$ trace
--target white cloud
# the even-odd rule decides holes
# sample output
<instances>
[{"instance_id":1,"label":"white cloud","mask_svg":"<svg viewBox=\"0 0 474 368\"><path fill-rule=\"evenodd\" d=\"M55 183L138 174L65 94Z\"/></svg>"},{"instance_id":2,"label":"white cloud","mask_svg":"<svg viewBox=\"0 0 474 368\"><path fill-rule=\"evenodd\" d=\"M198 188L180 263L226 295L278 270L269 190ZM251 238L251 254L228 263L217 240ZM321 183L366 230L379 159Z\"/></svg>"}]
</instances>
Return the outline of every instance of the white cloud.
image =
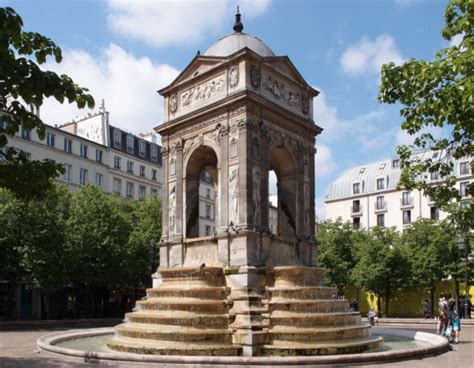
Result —
<instances>
[{"instance_id":1,"label":"white cloud","mask_svg":"<svg viewBox=\"0 0 474 368\"><path fill-rule=\"evenodd\" d=\"M277 193L277 178L275 173L272 169L270 172L269 170L269 178L268 176L269 184L269 196L276 195Z\"/></svg>"},{"instance_id":2,"label":"white cloud","mask_svg":"<svg viewBox=\"0 0 474 368\"><path fill-rule=\"evenodd\" d=\"M96 101L96 108L100 103L101 99L105 99L105 105L110 114L111 124L133 133L148 132L161 121L163 112L162 98L155 92L170 83L178 74L178 70L167 64L156 64L146 57L138 58L114 44L110 44L106 49L102 50L99 56L95 57L82 50L66 50L61 64L48 63L45 67L60 74L67 74L78 84L88 88ZM60 104L52 99L48 99L41 108L42 119L47 123L54 124L70 121L76 116L84 116L89 110L79 110L72 104Z\"/></svg>"},{"instance_id":3,"label":"white cloud","mask_svg":"<svg viewBox=\"0 0 474 368\"><path fill-rule=\"evenodd\" d=\"M234 0L144 0L140 1L124 0L108 0L109 13L107 20L111 29L118 33L134 39L141 40L153 46L160 47L172 44L192 44L208 33L216 33L223 25L228 24L228 29L230 33L236 6L239 3L245 26L245 17L257 16L265 12L271 0L242 0L238 2Z\"/></svg>"},{"instance_id":4,"label":"white cloud","mask_svg":"<svg viewBox=\"0 0 474 368\"><path fill-rule=\"evenodd\" d=\"M326 95L320 88L316 88L321 92L314 100L313 112L314 110L314 119L316 123L321 126L324 130L322 134L323 137L332 137L336 132L338 123L337 112L337 108L329 104Z\"/></svg>"},{"instance_id":5,"label":"white cloud","mask_svg":"<svg viewBox=\"0 0 474 368\"><path fill-rule=\"evenodd\" d=\"M462 34L458 34L452 37L450 41L450 46L459 46L464 37L464 33Z\"/></svg>"},{"instance_id":6,"label":"white cloud","mask_svg":"<svg viewBox=\"0 0 474 368\"><path fill-rule=\"evenodd\" d=\"M328 146L321 144L317 145L317 152L315 156L315 173L317 178L327 176L333 172L336 167L330 150Z\"/></svg>"},{"instance_id":7,"label":"white cloud","mask_svg":"<svg viewBox=\"0 0 474 368\"><path fill-rule=\"evenodd\" d=\"M397 47L393 38L389 35L384 35L379 36L373 41L366 37L364 37L358 42L347 49L342 55L340 59L340 63L344 72L351 75L374 74L379 73L382 65L389 62L393 62L400 65L403 61L400 50Z\"/></svg>"},{"instance_id":8,"label":"white cloud","mask_svg":"<svg viewBox=\"0 0 474 368\"><path fill-rule=\"evenodd\" d=\"M326 218L326 208L325 204L323 200L318 200L317 198L315 208L315 212L317 219L317 221L324 221Z\"/></svg>"}]
</instances>

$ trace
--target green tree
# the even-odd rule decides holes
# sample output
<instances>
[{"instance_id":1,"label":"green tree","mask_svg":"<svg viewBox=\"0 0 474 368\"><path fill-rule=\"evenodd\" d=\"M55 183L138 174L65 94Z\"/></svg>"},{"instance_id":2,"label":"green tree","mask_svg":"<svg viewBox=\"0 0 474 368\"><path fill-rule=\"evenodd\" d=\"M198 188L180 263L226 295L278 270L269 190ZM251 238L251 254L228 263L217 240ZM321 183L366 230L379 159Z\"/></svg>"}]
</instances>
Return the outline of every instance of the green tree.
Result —
<instances>
[{"instance_id":1,"label":"green tree","mask_svg":"<svg viewBox=\"0 0 474 368\"><path fill-rule=\"evenodd\" d=\"M24 273L24 269L22 266L21 237L24 224L24 208L20 200L15 197L12 192L5 189L0 188L0 279L8 281L8 293L6 309L6 316L8 319L13 317L14 305L14 296L16 284L21 278Z\"/></svg>"},{"instance_id":2,"label":"green tree","mask_svg":"<svg viewBox=\"0 0 474 368\"><path fill-rule=\"evenodd\" d=\"M440 208L444 208L454 199L460 199L460 194L455 186L456 180L453 174L453 163L450 155L456 159L467 157L471 160L471 171L474 171L474 163L471 159L474 152L474 2L470 0L451 0L446 8L444 16L446 24L441 34L448 41L460 37L461 41L458 45L454 44L439 51L432 62L412 59L400 66L390 63L382 66L382 79L379 96L381 102L390 104L399 103L403 106L400 112L403 119L401 126L407 133L416 137L413 146L400 146L397 150L401 159L402 174L399 185L407 189L421 189L431 197ZM439 152L438 158L430 158L417 162L410 162L413 148L428 148ZM432 186L425 178L425 173L439 173L444 180L442 185ZM428 130L433 127L442 128L446 135L438 139ZM474 196L474 182L467 187L467 192ZM474 205L469 209L474 212Z\"/></svg>"},{"instance_id":3,"label":"green tree","mask_svg":"<svg viewBox=\"0 0 474 368\"><path fill-rule=\"evenodd\" d=\"M87 291L89 296L94 295L91 301L93 310L98 298L100 303L106 300L106 291L118 286L123 283L126 274L125 267L127 256L126 246L131 229L131 225L126 216L120 209L118 202L113 198L106 195L97 187L92 185L87 185L80 188L72 197L67 224L66 245L69 258L68 267L68 275L73 285Z\"/></svg>"},{"instance_id":4,"label":"green tree","mask_svg":"<svg viewBox=\"0 0 474 368\"><path fill-rule=\"evenodd\" d=\"M380 297L385 298L385 311L387 318L389 315L389 299L393 292L404 288L408 286L409 265L406 255L400 245L399 234L394 229L388 228L375 227L367 232L362 231L354 233L354 241L356 264L352 272L352 279L357 287L364 288L376 294L378 298L378 311L381 312L381 306Z\"/></svg>"},{"instance_id":5,"label":"green tree","mask_svg":"<svg viewBox=\"0 0 474 368\"><path fill-rule=\"evenodd\" d=\"M413 285L430 293L431 305L431 310L434 311L434 294L437 283L448 276L448 272L447 261L450 257L451 246L456 237L453 238L453 230L447 222L439 223L429 219L421 219L412 223L412 225L402 233L402 243L407 253L410 265L410 275Z\"/></svg>"},{"instance_id":6,"label":"green tree","mask_svg":"<svg viewBox=\"0 0 474 368\"><path fill-rule=\"evenodd\" d=\"M31 106L38 110L45 98L53 97L62 104L66 100L70 103L74 103L80 108L88 107L93 109L94 101L88 90L79 86L67 75L60 76L53 72L40 69L39 64L45 63L48 57L53 57L58 64L62 59L62 53L60 48L50 39L38 33L23 31L23 22L20 16L11 7L0 7L0 118L7 123L5 128L0 127L0 149L7 145L8 136L12 136L19 131L20 127L27 130L36 130L40 138L44 138L45 132L44 124L38 115L31 111ZM0 185L7 188L20 195L39 196L46 194L45 189L52 185L51 179L62 173L62 165L58 164L51 160L46 160L32 164L27 162L26 156L11 147L6 155L1 150L0 155L5 155L5 159L0 164ZM37 185L40 190L36 191L30 189Z\"/></svg>"},{"instance_id":7,"label":"green tree","mask_svg":"<svg viewBox=\"0 0 474 368\"><path fill-rule=\"evenodd\" d=\"M157 196L139 201L137 206L133 214L134 220L133 229L129 237L127 249L127 282L131 285L135 286L140 285L146 285L150 283L152 273L156 272L159 262L159 243L161 236L161 218L162 214L161 201Z\"/></svg>"},{"instance_id":8,"label":"green tree","mask_svg":"<svg viewBox=\"0 0 474 368\"><path fill-rule=\"evenodd\" d=\"M343 291L344 287L350 284L352 270L355 265L355 261L353 253L354 249L352 234L352 226L348 223L343 223L339 217L335 222L328 220L322 223L318 231L318 258L322 267L326 268L327 272L326 276L326 280L328 284L337 286L339 292Z\"/></svg>"}]
</instances>

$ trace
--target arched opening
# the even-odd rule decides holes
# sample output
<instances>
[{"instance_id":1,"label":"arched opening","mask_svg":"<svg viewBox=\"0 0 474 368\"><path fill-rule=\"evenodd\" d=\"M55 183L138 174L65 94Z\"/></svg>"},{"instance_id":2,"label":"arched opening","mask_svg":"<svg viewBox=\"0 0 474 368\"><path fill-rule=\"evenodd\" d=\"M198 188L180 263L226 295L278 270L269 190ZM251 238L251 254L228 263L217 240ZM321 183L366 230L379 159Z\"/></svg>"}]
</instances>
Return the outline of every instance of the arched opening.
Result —
<instances>
[{"instance_id":1,"label":"arched opening","mask_svg":"<svg viewBox=\"0 0 474 368\"><path fill-rule=\"evenodd\" d=\"M293 238L296 233L296 202L297 174L295 161L289 151L283 146L271 148L269 159L269 228L272 233L272 222L275 229L275 234L287 238ZM274 202L276 208L271 209ZM277 218L272 219L272 216ZM277 192L274 194L271 192Z\"/></svg>"},{"instance_id":2,"label":"arched opening","mask_svg":"<svg viewBox=\"0 0 474 368\"><path fill-rule=\"evenodd\" d=\"M195 238L214 234L216 227L218 203L217 198L218 189L217 160L217 156L213 149L207 146L201 146L193 152L187 163L186 170L185 196L186 232L186 238Z\"/></svg>"}]
</instances>

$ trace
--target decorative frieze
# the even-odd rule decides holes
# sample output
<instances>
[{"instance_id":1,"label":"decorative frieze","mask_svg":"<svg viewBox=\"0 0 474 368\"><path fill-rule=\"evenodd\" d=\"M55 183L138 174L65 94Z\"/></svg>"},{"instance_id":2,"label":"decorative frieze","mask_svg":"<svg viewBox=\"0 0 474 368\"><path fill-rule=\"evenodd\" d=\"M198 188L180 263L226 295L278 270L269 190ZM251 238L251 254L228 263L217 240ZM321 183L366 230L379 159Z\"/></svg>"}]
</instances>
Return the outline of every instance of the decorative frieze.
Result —
<instances>
[{"instance_id":1,"label":"decorative frieze","mask_svg":"<svg viewBox=\"0 0 474 368\"><path fill-rule=\"evenodd\" d=\"M224 77L220 76L213 79L197 85L181 93L181 104L184 108L190 106L196 102L205 100L209 99L220 92L224 90Z\"/></svg>"},{"instance_id":2,"label":"decorative frieze","mask_svg":"<svg viewBox=\"0 0 474 368\"><path fill-rule=\"evenodd\" d=\"M265 80L263 84L263 88L271 94L275 99L283 102L290 107L294 108L298 108L301 104L301 94L287 87L284 83L269 75L268 75Z\"/></svg>"},{"instance_id":3,"label":"decorative frieze","mask_svg":"<svg viewBox=\"0 0 474 368\"><path fill-rule=\"evenodd\" d=\"M217 124L223 121L227 120L227 113L226 113L215 116L211 118L195 122L193 122L189 125L186 127L181 129L180 131L169 136L170 141L175 139L179 137L182 137L188 134L214 124Z\"/></svg>"},{"instance_id":4,"label":"decorative frieze","mask_svg":"<svg viewBox=\"0 0 474 368\"><path fill-rule=\"evenodd\" d=\"M250 69L250 77L251 85L254 89L258 89L260 87L261 77L261 72L260 67L254 64L251 64Z\"/></svg>"}]
</instances>

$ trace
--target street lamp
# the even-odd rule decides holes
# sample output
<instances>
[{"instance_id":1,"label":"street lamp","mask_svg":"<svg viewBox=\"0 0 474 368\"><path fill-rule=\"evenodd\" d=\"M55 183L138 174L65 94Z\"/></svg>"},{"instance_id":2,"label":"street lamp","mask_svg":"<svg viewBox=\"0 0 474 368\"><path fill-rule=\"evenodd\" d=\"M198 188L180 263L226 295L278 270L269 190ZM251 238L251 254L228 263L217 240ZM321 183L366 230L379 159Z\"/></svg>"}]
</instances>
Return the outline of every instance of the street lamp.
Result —
<instances>
[{"instance_id":1,"label":"street lamp","mask_svg":"<svg viewBox=\"0 0 474 368\"><path fill-rule=\"evenodd\" d=\"M465 288L466 290L465 295L465 299L469 295L468 274L468 248L466 243L466 239L464 236L460 236L457 240L457 245L459 250L462 251L464 250L465 262L464 266L465 278ZM468 306L467 299L466 299L464 305L464 316L467 317L468 310Z\"/></svg>"}]
</instances>

